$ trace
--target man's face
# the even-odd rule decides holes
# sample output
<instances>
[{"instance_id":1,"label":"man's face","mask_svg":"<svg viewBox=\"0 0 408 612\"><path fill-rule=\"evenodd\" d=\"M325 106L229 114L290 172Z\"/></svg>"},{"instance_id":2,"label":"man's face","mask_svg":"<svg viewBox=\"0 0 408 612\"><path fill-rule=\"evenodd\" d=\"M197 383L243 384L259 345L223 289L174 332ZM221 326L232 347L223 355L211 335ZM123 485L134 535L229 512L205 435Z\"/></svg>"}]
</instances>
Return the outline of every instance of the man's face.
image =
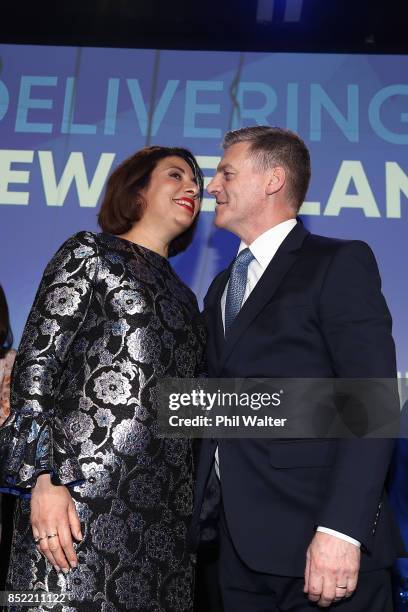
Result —
<instances>
[{"instance_id":1,"label":"man's face","mask_svg":"<svg viewBox=\"0 0 408 612\"><path fill-rule=\"evenodd\" d=\"M245 236L252 233L252 228L256 227L257 223L265 208L266 200L265 187L268 179L263 172L254 168L253 163L249 156L249 144L242 142L230 146L226 151L218 167L215 175L207 187L208 192L216 198L216 207L215 226L228 230L245 240Z\"/></svg>"}]
</instances>

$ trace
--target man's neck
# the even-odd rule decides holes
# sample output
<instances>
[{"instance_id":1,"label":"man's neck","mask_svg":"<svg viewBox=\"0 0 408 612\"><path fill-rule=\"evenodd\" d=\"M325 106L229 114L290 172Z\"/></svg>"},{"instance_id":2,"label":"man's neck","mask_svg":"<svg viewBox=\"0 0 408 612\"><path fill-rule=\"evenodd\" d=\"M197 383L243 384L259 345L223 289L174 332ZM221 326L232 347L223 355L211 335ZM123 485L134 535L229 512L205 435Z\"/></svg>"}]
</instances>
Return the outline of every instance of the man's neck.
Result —
<instances>
[{"instance_id":1,"label":"man's neck","mask_svg":"<svg viewBox=\"0 0 408 612\"><path fill-rule=\"evenodd\" d=\"M238 235L242 242L249 246L251 244L260 236L266 232L279 225L287 221L292 220L296 220L296 216L295 215L291 216L288 216L275 220L256 228L251 228L251 230L245 231L242 232L242 235Z\"/></svg>"}]
</instances>

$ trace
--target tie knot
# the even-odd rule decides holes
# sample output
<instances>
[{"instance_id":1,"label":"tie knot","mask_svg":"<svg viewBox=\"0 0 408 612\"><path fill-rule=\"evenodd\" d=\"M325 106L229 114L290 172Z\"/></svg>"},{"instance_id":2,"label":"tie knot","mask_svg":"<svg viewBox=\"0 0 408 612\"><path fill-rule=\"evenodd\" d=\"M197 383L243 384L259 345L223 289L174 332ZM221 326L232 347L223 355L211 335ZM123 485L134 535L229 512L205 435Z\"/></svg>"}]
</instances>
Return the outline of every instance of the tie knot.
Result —
<instances>
[{"instance_id":1,"label":"tie knot","mask_svg":"<svg viewBox=\"0 0 408 612\"><path fill-rule=\"evenodd\" d=\"M253 254L249 248L245 248L238 254L235 260L234 265L235 269L236 267L243 268L247 268L250 263L254 258Z\"/></svg>"}]
</instances>

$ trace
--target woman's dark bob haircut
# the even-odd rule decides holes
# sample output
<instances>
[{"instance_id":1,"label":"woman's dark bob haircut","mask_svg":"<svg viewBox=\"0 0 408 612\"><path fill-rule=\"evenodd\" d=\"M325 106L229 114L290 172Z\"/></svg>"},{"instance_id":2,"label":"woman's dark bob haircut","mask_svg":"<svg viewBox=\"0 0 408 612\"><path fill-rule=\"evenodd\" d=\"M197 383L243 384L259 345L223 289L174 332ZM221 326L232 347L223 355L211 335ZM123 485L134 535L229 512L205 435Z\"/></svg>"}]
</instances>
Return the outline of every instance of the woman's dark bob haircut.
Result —
<instances>
[{"instance_id":1,"label":"woman's dark bob haircut","mask_svg":"<svg viewBox=\"0 0 408 612\"><path fill-rule=\"evenodd\" d=\"M119 165L108 180L105 194L98 217L98 224L104 232L120 235L129 231L135 222L142 218L146 203L142 196L141 191L149 186L151 175L158 162L166 157L177 156L185 160L192 170L198 187L201 201L203 194L203 175L192 153L185 148L156 146L149 146L138 151ZM198 218L198 214L189 228L170 243L169 250L169 256L173 256L185 250L192 241Z\"/></svg>"},{"instance_id":2,"label":"woman's dark bob haircut","mask_svg":"<svg viewBox=\"0 0 408 612\"><path fill-rule=\"evenodd\" d=\"M0 284L0 358L3 358L12 346L13 342L13 336L10 325L9 314L7 303L4 291Z\"/></svg>"}]
</instances>

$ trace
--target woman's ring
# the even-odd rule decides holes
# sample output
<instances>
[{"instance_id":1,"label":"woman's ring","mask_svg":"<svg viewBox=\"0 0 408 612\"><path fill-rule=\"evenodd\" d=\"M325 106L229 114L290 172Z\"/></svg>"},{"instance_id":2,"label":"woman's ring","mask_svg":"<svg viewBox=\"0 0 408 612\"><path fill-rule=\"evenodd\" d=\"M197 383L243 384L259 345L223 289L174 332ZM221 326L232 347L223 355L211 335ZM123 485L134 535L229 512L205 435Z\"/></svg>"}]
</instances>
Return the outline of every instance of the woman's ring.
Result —
<instances>
[{"instance_id":1,"label":"woman's ring","mask_svg":"<svg viewBox=\"0 0 408 612\"><path fill-rule=\"evenodd\" d=\"M55 533L45 536L49 539L57 536L57 534Z\"/></svg>"},{"instance_id":2,"label":"woman's ring","mask_svg":"<svg viewBox=\"0 0 408 612\"><path fill-rule=\"evenodd\" d=\"M35 538L34 540L37 545L41 540L48 538L47 537L49 536L42 536L44 537Z\"/></svg>"}]
</instances>

